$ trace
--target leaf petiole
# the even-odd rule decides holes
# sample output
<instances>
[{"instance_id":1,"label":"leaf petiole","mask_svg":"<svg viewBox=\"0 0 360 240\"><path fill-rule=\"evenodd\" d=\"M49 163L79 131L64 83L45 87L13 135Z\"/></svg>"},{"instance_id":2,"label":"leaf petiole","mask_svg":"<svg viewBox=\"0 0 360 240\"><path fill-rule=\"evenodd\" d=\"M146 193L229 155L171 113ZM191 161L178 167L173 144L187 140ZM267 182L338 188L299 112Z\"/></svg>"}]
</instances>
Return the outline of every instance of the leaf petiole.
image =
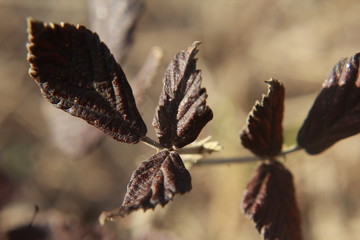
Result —
<instances>
[{"instance_id":1,"label":"leaf petiole","mask_svg":"<svg viewBox=\"0 0 360 240\"><path fill-rule=\"evenodd\" d=\"M141 141L142 142L149 146L158 150L158 151L163 149L165 148L161 146L160 143L159 143L151 138L147 136L145 136L140 139Z\"/></svg>"}]
</instances>

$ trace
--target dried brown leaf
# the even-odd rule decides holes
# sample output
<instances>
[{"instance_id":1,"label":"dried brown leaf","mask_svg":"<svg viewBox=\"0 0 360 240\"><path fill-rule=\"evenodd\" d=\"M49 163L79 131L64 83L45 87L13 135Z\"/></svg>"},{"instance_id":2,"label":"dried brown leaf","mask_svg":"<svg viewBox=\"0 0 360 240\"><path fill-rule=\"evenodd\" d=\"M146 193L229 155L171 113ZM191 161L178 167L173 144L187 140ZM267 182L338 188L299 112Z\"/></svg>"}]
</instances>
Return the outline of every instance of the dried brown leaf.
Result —
<instances>
[{"instance_id":1,"label":"dried brown leaf","mask_svg":"<svg viewBox=\"0 0 360 240\"><path fill-rule=\"evenodd\" d=\"M313 154L320 153L338 141L356 134L360 132L360 89L359 66L359 61L360 53L356 53L353 57L341 59L333 68L323 84L323 88L317 97L307 117L298 133L297 140L299 145L305 148L308 153Z\"/></svg>"},{"instance_id":2,"label":"dried brown leaf","mask_svg":"<svg viewBox=\"0 0 360 240\"><path fill-rule=\"evenodd\" d=\"M90 21L91 27L107 45L113 54L118 63L122 64L125 60L133 42L134 31L138 21L144 9L144 4L143 0L89 0L90 14Z\"/></svg>"},{"instance_id":3,"label":"dried brown leaf","mask_svg":"<svg viewBox=\"0 0 360 240\"><path fill-rule=\"evenodd\" d=\"M118 63L124 63L133 42L133 37L137 22L143 11L143 0L89 0L90 14L90 21L91 29L99 35L101 39L105 42L113 54ZM56 146L68 155L75 157L79 157L88 153L104 139L106 135L103 132L81 120L73 117L61 111L56 110L47 104L44 108L43 113L47 120L51 133L51 139ZM137 92L143 93L144 87L138 90L137 83L135 88L133 88L136 101L139 106L139 99L143 101L143 98L137 97Z\"/></svg>"},{"instance_id":4,"label":"dried brown leaf","mask_svg":"<svg viewBox=\"0 0 360 240\"><path fill-rule=\"evenodd\" d=\"M117 216L124 216L138 209L144 209L144 211L150 208L154 208L158 204L163 206L171 200L175 194L182 194L191 190L191 177L188 171L185 167L181 158L177 153L164 150L154 155L149 159L141 163L137 170L135 170L128 185L126 194L123 202L120 208L110 212L104 212L100 217L100 222L103 223Z\"/></svg>"},{"instance_id":5,"label":"dried brown leaf","mask_svg":"<svg viewBox=\"0 0 360 240\"><path fill-rule=\"evenodd\" d=\"M269 85L267 96L263 96L261 103L257 102L249 115L247 122L247 126L241 131L240 137L242 145L250 150L256 155L263 158L269 158L276 156L281 152L283 140L282 127L282 123L284 108L284 104L285 90L283 85L278 81L274 79L265 82Z\"/></svg>"},{"instance_id":6,"label":"dried brown leaf","mask_svg":"<svg viewBox=\"0 0 360 240\"><path fill-rule=\"evenodd\" d=\"M163 89L160 97L159 102L153 121L154 126L161 145L167 148L175 147L180 148L190 143L195 140L204 126L212 119L213 115L212 111L206 104L207 93L205 88L201 88L201 71L196 69L196 64L197 60L195 57L198 51L197 47L201 42L194 42L190 47L177 54L168 66L163 79Z\"/></svg>"},{"instance_id":7,"label":"dried brown leaf","mask_svg":"<svg viewBox=\"0 0 360 240\"><path fill-rule=\"evenodd\" d=\"M265 240L302 240L300 214L298 209L296 200L292 174L279 161L265 161L259 165L253 177L247 185L243 201L243 210L246 215L253 220L258 231L263 234Z\"/></svg>"},{"instance_id":8,"label":"dried brown leaf","mask_svg":"<svg viewBox=\"0 0 360 240\"><path fill-rule=\"evenodd\" d=\"M75 26L67 23L55 24L49 24L29 19L28 24L29 39L28 48L28 60L30 64L29 73L39 86L44 97L56 107L65 111L74 116L82 118L118 141L130 143L137 143L146 133L147 129L137 109L131 88L121 68L116 62L106 45L100 41L98 36L82 26Z\"/></svg>"}]
</instances>

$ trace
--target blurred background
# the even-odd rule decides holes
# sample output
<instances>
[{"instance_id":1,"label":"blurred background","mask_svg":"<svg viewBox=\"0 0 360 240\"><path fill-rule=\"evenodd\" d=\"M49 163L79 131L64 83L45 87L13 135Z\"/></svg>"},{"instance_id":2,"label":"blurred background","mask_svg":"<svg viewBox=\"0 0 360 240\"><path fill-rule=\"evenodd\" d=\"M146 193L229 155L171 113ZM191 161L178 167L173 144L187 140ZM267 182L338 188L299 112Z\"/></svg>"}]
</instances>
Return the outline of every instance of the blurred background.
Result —
<instances>
[{"instance_id":1,"label":"blurred background","mask_svg":"<svg viewBox=\"0 0 360 240\"><path fill-rule=\"evenodd\" d=\"M101 1L71 0L0 0L0 213L0 232L7 233L8 239L185 239L193 240L212 239L261 239L251 221L242 215L240 206L244 189L257 163L193 167L190 171L194 187L190 193L178 197L164 208L158 207L145 213L141 211L100 228L97 218L102 211L111 210L121 205L132 171L144 160L153 154L154 150L142 144L132 145L117 142L78 121L68 120L67 115L44 101L34 81L28 76L26 18L30 16L42 21L78 23L97 31L104 42L116 41L122 24L101 21L114 7L101 5ZM134 40L125 55L115 52L131 84L154 47L162 48L163 57L152 83L143 95L139 108L148 127L148 136L156 138L151 122L161 89L163 72L173 56L196 40L202 41L198 58L198 68L202 69L203 86L207 88L209 106L214 110L214 118L205 128L200 137L211 136L222 144L224 150L209 157L221 158L251 155L239 142L239 134L254 103L268 89L264 81L272 77L284 83L286 91L284 128L286 145L294 144L298 130L331 67L342 57L350 56L360 50L360 2L356 0L341 1L306 0L302 1L276 0L247 1L243 0L181 1L145 1L145 7L139 13L139 21L134 33ZM293 173L303 222L304 240L357 239L360 234L360 179L359 175L360 137L355 136L340 142L320 155L311 156L302 151L287 156L284 163ZM39 211L33 224L36 235L22 237L22 230L31 224L38 206Z\"/></svg>"}]
</instances>

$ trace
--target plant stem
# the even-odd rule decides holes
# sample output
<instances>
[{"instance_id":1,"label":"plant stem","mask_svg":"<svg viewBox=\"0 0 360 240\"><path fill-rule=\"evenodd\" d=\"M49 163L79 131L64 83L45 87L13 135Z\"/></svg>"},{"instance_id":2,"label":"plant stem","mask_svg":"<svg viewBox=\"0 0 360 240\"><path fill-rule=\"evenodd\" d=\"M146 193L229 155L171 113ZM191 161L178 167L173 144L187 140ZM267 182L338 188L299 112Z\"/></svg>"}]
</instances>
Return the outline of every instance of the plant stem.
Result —
<instances>
[{"instance_id":1,"label":"plant stem","mask_svg":"<svg viewBox=\"0 0 360 240\"><path fill-rule=\"evenodd\" d=\"M231 158L212 158L202 159L195 161L193 166L208 165L228 164L233 163L244 163L258 161L264 160L254 155L252 156L237 157ZM288 148L281 152L278 156L284 156L291 153L302 149L299 145L295 145Z\"/></svg>"},{"instance_id":2,"label":"plant stem","mask_svg":"<svg viewBox=\"0 0 360 240\"><path fill-rule=\"evenodd\" d=\"M156 141L147 136L143 136L145 137L141 138L141 141L147 145L158 150L160 150L164 148Z\"/></svg>"},{"instance_id":3,"label":"plant stem","mask_svg":"<svg viewBox=\"0 0 360 240\"><path fill-rule=\"evenodd\" d=\"M193 166L208 165L228 164L233 163L244 163L257 161L264 160L257 156L253 155L251 156L238 157L228 158L210 158L195 160L197 161L191 160L186 161L193 161ZM179 154L198 154L211 153L215 151L220 151L213 149L204 147L204 144L199 144L201 145L190 147L186 147L181 149L177 149L176 152ZM145 136L140 140L147 145L159 151L164 149L158 142L154 140L147 136ZM283 150L278 156L284 156L291 153L302 149L303 148L297 145L294 145Z\"/></svg>"},{"instance_id":4,"label":"plant stem","mask_svg":"<svg viewBox=\"0 0 360 240\"><path fill-rule=\"evenodd\" d=\"M262 160L256 156L246 156L244 157L225 158L214 158L200 159L195 162L193 166L208 165L231 164L229 163L244 163L257 161Z\"/></svg>"},{"instance_id":5,"label":"plant stem","mask_svg":"<svg viewBox=\"0 0 360 240\"><path fill-rule=\"evenodd\" d=\"M216 149L208 148L203 145L198 145L200 146L194 146L177 149L176 150L177 153L183 155L187 154L190 155L199 154L197 155L210 154L214 152L220 151L220 149ZM221 147L222 146L218 147L221 148Z\"/></svg>"},{"instance_id":6,"label":"plant stem","mask_svg":"<svg viewBox=\"0 0 360 240\"><path fill-rule=\"evenodd\" d=\"M211 137L209 137L197 142L192 146L176 149L169 149L167 150L175 151L179 154L198 155L209 154L215 152L220 151L222 148L220 144L218 142L214 141L209 141ZM159 151L164 149L166 149L162 146L156 141L147 136L145 136L140 140L144 143L149 146L158 150Z\"/></svg>"},{"instance_id":7,"label":"plant stem","mask_svg":"<svg viewBox=\"0 0 360 240\"><path fill-rule=\"evenodd\" d=\"M291 146L283 150L279 155L279 156L283 156L291 153L294 152L301 150L302 150L302 147L298 145L295 145Z\"/></svg>"}]
</instances>

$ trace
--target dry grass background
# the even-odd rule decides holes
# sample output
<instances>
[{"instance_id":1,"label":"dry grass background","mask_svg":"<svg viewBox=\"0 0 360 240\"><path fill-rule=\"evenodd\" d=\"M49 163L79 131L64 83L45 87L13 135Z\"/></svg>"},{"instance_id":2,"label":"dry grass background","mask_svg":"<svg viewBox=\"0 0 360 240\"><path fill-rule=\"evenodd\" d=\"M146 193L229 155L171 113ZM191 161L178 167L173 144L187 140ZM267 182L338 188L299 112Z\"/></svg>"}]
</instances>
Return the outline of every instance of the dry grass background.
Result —
<instances>
[{"instance_id":1,"label":"dry grass background","mask_svg":"<svg viewBox=\"0 0 360 240\"><path fill-rule=\"evenodd\" d=\"M287 145L294 144L296 133L331 67L342 57L349 56L360 50L360 2L356 0L341 1L307 0L302 1L276 0L247 1L243 0L181 1L170 0L166 1L154 0L145 2L147 6L136 33L136 40L128 60L123 68L130 80L138 70L152 46L160 46L165 52L164 61L152 87L147 94L145 103L140 107L148 126L150 136L154 136L151 121L160 91L163 70L175 53L191 44L195 40L201 40L198 66L203 70L203 83L209 94L208 102L214 112L214 118L203 131L203 136L211 135L224 146L224 150L213 157L240 156L251 154L240 146L238 135L255 100L261 98L261 94L266 92L265 80L273 77L283 82L287 90L285 119L284 124ZM60 234L55 234L50 239L95 239L96 235L84 234L98 229L97 218L101 211L116 208L121 204L130 175L137 165L152 154L153 150L145 146L132 146L116 142L109 138L84 157L73 159L51 144L48 124L41 112L42 98L36 85L27 74L28 66L26 59L26 18L30 16L45 21L79 23L88 26L89 19L87 2L83 0L0 0L0 169L10 180L13 195L0 211L0 231L5 231L30 222L36 205L41 209L34 224L57 226L70 225L60 231L75 234L76 229L82 233L77 237L67 238ZM175 197L175 201L164 208L157 207L155 211L141 212L109 224L97 232L106 234L105 239L261 239L250 221L241 214L240 205L243 190L256 164L250 163L237 165L195 167L191 169L194 189L188 194ZM298 197L302 213L305 240L359 239L360 233L360 179L359 175L360 137L356 136L339 143L327 151L317 156L310 156L303 152L295 153L287 157L286 164L294 173ZM7 194L0 192L0 205Z\"/></svg>"}]
</instances>

